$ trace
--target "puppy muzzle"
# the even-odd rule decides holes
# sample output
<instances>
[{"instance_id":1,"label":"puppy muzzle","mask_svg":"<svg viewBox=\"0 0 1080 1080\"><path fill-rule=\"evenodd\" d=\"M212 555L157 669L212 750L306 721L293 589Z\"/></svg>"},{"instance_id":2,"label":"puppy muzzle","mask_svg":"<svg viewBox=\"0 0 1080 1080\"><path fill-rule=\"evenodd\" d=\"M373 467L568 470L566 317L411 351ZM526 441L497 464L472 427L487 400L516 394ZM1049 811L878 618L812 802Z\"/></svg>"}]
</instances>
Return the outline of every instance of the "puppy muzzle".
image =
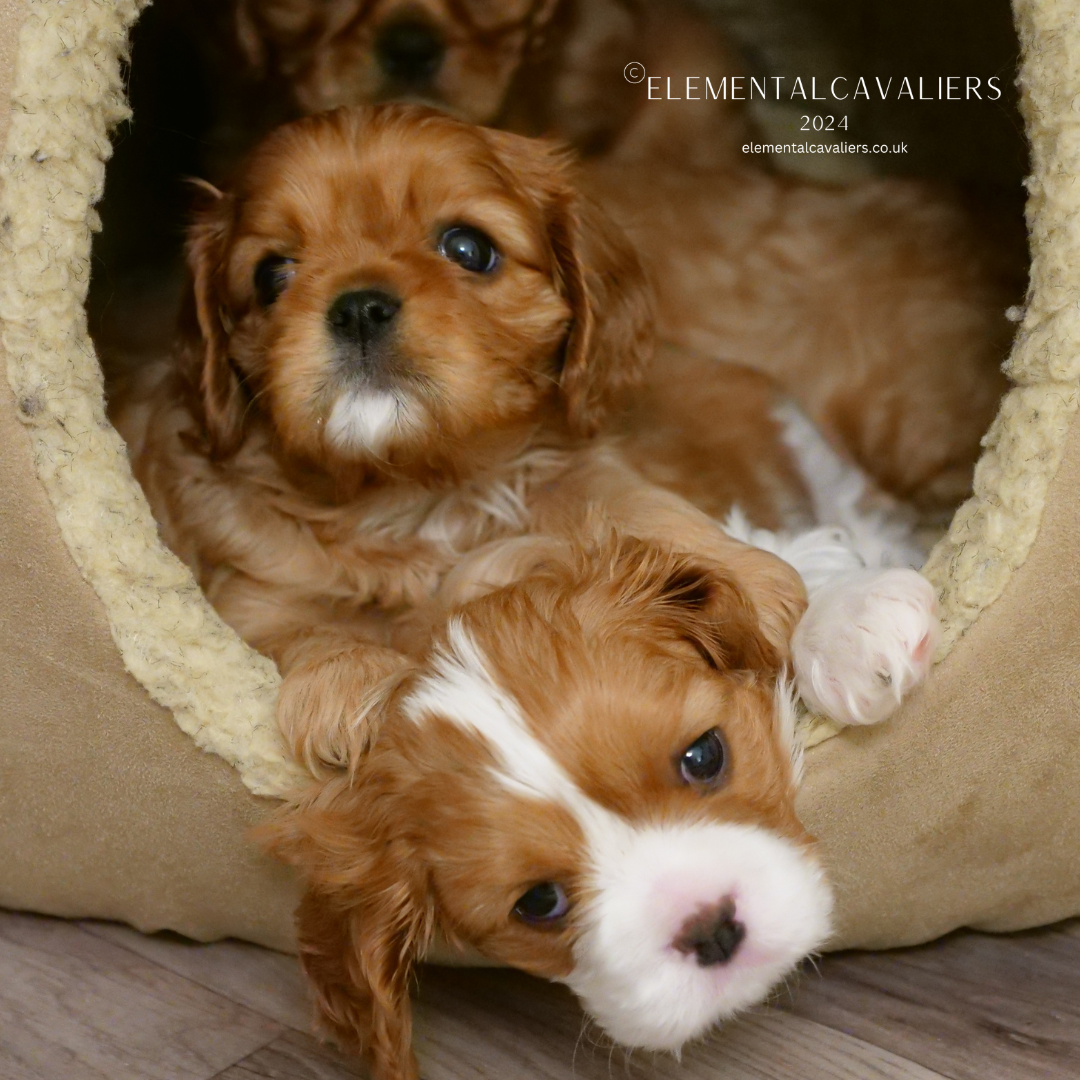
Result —
<instances>
[{"instance_id":1,"label":"puppy muzzle","mask_svg":"<svg viewBox=\"0 0 1080 1080\"><path fill-rule=\"evenodd\" d=\"M376 382L382 381L388 351L386 347L402 305L401 299L377 288L344 292L334 300L327 312L327 319L338 356L348 375L357 375Z\"/></svg>"}]
</instances>

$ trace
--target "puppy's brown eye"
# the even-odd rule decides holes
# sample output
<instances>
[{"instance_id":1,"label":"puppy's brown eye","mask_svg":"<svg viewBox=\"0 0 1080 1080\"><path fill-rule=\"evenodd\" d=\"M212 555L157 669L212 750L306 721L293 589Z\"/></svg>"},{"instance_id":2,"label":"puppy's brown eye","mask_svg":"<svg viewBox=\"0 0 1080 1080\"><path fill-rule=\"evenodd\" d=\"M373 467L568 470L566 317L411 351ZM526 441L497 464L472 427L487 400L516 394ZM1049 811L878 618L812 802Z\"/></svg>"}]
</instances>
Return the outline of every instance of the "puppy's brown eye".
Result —
<instances>
[{"instance_id":1,"label":"puppy's brown eye","mask_svg":"<svg viewBox=\"0 0 1080 1080\"><path fill-rule=\"evenodd\" d=\"M293 276L295 260L277 255L269 255L261 260L257 265L254 272L254 286L257 302L264 307L269 307L282 293Z\"/></svg>"},{"instance_id":2,"label":"puppy's brown eye","mask_svg":"<svg viewBox=\"0 0 1080 1080\"><path fill-rule=\"evenodd\" d=\"M519 898L513 909L515 915L528 923L548 923L562 917L569 909L570 903L561 885L554 882L543 882L530 889Z\"/></svg>"},{"instance_id":3,"label":"puppy's brown eye","mask_svg":"<svg viewBox=\"0 0 1080 1080\"><path fill-rule=\"evenodd\" d=\"M452 226L442 233L438 245L438 250L444 257L470 271L476 273L491 273L499 263L499 254L491 240L479 230L469 226Z\"/></svg>"},{"instance_id":4,"label":"puppy's brown eye","mask_svg":"<svg viewBox=\"0 0 1080 1080\"><path fill-rule=\"evenodd\" d=\"M681 777L687 783L695 786L714 785L722 778L727 760L727 752L723 738L717 729L711 729L703 734L686 748L679 757L678 764Z\"/></svg>"}]
</instances>

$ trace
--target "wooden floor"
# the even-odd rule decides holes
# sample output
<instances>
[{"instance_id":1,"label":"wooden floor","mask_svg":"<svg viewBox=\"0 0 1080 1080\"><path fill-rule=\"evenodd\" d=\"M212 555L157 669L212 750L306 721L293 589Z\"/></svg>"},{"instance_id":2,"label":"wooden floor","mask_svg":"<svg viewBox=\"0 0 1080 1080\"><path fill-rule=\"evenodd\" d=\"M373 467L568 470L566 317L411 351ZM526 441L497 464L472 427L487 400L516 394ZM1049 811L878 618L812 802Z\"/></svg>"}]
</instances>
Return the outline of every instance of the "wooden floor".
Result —
<instances>
[{"instance_id":1,"label":"wooden floor","mask_svg":"<svg viewBox=\"0 0 1080 1080\"><path fill-rule=\"evenodd\" d=\"M416 1040L425 1080L610 1080L614 1078L712 1080L1074 1080L1080 1076L1080 922L1003 938L965 932L928 946L889 953L832 955L807 972L770 1008L762 1009L675 1060L610 1050L590 1030L570 996L559 988L508 971L424 972ZM294 958L235 942L198 946L167 935L145 937L121 926L0 912L0 1080L340 1080L363 1075L357 1067L308 1035L308 1006Z\"/></svg>"}]
</instances>

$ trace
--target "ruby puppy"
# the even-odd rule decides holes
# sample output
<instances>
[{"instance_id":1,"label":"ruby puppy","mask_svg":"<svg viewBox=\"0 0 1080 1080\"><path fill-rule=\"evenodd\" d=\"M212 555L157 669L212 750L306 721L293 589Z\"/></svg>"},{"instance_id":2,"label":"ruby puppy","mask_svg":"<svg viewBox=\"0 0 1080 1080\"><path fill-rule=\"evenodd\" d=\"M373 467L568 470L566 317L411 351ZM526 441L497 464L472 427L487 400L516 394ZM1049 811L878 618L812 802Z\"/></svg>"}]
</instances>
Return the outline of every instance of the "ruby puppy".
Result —
<instances>
[{"instance_id":1,"label":"ruby puppy","mask_svg":"<svg viewBox=\"0 0 1080 1080\"><path fill-rule=\"evenodd\" d=\"M945 520L968 493L984 435L1008 386L1001 371L1014 331L1004 312L1023 298L1027 260L1022 214L993 210L977 213L970 199L942 185L889 177L837 187L774 175L748 160L741 147L752 138L742 102L707 95L703 75L715 84L742 73L713 21L679 0L520 0L494 5L478 0L341 0L240 0L238 26L251 63L282 78L304 111L402 97L427 99L475 122L565 139L591 158L582 175L586 190L628 231L657 292L657 328L663 339L695 351L748 364L771 375L795 396L813 421L893 495L918 505L928 519ZM648 82L629 83L622 72L629 63L661 79L650 101ZM698 76L689 95L685 77Z\"/></svg>"},{"instance_id":2,"label":"ruby puppy","mask_svg":"<svg viewBox=\"0 0 1080 1080\"><path fill-rule=\"evenodd\" d=\"M114 416L167 544L189 564L216 610L251 644L276 660L284 676L277 717L292 747L313 769L362 751L383 701L412 662L386 642L378 615L427 602L446 572L477 546L510 537L574 532L595 504L628 533L700 552L728 566L752 599L767 636L783 654L806 600L802 583L782 560L726 536L691 503L645 480L613 443L596 437L621 399L639 383L652 353L650 297L640 265L623 235L576 190L567 155L550 144L476 127L421 107L389 105L324 113L281 127L259 146L228 193L209 188L188 237L189 287L178 350L114 402Z\"/></svg>"}]
</instances>

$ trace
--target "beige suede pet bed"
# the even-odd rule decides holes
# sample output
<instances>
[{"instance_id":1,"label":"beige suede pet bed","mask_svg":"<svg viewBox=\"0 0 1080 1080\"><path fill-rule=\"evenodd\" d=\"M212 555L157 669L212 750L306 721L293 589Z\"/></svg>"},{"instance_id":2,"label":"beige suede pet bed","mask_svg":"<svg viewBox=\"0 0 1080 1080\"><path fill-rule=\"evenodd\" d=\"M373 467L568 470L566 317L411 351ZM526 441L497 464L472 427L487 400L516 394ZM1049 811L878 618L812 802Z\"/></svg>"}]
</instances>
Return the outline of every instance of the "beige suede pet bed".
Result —
<instances>
[{"instance_id":1,"label":"beige suede pet bed","mask_svg":"<svg viewBox=\"0 0 1080 1080\"><path fill-rule=\"evenodd\" d=\"M148 931L167 928L204 940L229 934L288 949L296 887L288 871L259 856L244 834L298 778L283 752L272 717L279 675L217 619L184 567L162 547L117 435L105 420L101 378L83 311L109 129L126 115L119 63L142 0L3 0L0 4L0 89L11 96L0 175L0 315L7 380L0 379L0 906L122 920ZM801 813L820 841L840 898L838 946L889 946L922 941L962 925L1005 931L1080 913L1080 423L1074 422L1080 376L1080 27L1074 0L1014 0L1023 53L1022 102L1032 148L1029 215L1033 256L1031 293L1008 369L1016 384L988 435L973 498L961 508L925 570L942 593L946 630L942 656L928 686L888 725L825 739L810 750Z\"/></svg>"}]
</instances>

